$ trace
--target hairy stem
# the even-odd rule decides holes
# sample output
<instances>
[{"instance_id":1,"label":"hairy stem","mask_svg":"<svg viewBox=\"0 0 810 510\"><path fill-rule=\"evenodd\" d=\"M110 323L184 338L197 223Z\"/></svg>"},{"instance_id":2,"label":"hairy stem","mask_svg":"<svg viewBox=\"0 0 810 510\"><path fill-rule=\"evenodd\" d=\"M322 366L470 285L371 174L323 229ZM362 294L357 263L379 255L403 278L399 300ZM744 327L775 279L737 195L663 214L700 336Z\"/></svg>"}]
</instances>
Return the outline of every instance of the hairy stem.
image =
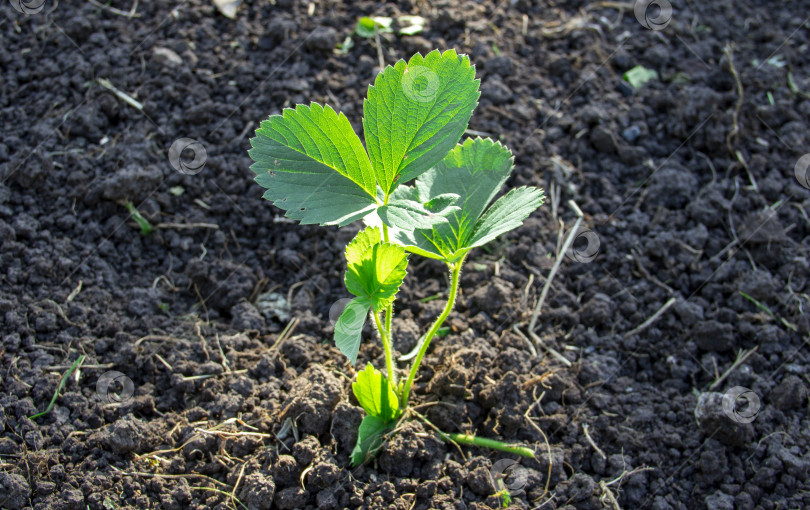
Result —
<instances>
[{"instance_id":1,"label":"hairy stem","mask_svg":"<svg viewBox=\"0 0 810 510\"><path fill-rule=\"evenodd\" d=\"M450 266L451 274L450 291L446 305L442 313L436 320L427 333L412 366L407 380L403 388L402 403L402 408L407 408L409 394L416 374L423 358L430 344L431 340L435 335L452 310L457 296L460 272L464 260L463 258Z\"/></svg>"},{"instance_id":2,"label":"hairy stem","mask_svg":"<svg viewBox=\"0 0 810 510\"><path fill-rule=\"evenodd\" d=\"M372 311L377 328L379 330L385 354L387 374L389 381L396 387L396 373L394 369L390 334L382 325L378 314L376 311Z\"/></svg>"},{"instance_id":3,"label":"hairy stem","mask_svg":"<svg viewBox=\"0 0 810 510\"><path fill-rule=\"evenodd\" d=\"M392 325L393 303L386 307L385 312L385 327L381 329L378 322L378 327L383 337L383 341L386 357L386 362L389 380L395 388L396 386L397 378L393 363L392 349L393 345L392 330ZM382 226L384 242L389 243L389 235L388 228L383 222ZM386 196L385 203L388 204L388 196ZM375 320L379 320L378 319L375 312Z\"/></svg>"}]
</instances>

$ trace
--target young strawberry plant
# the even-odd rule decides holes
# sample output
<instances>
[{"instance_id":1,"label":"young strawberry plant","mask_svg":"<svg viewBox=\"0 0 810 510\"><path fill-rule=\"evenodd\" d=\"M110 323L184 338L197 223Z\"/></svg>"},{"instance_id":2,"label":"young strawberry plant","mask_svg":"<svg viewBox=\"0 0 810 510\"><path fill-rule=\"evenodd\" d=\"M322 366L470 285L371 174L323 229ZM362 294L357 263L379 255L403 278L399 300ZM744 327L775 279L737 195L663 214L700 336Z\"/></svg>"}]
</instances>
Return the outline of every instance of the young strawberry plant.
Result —
<instances>
[{"instance_id":1,"label":"young strawberry plant","mask_svg":"<svg viewBox=\"0 0 810 510\"><path fill-rule=\"evenodd\" d=\"M513 169L513 158L507 147L488 139L468 139L459 144L479 99L479 83L468 57L450 50L414 56L406 63L403 59L379 73L363 104L365 147L344 114L316 103L295 106L262 122L251 141L254 179L267 190L263 196L300 223L343 226L361 219L368 225L346 246L345 288L355 296L344 309L335 327L335 344L355 364L366 319L370 317L379 333L385 356L385 375L370 364L357 374L352 390L366 413L351 460L355 465L372 458L388 434L407 413L410 392L425 352L455 305L462 266L470 251L521 225L524 220L543 203L543 190L533 187L519 187L493 201ZM446 306L419 343L417 354L403 381L395 365L391 325L395 298L406 275L409 253L442 261L451 275ZM440 433L442 439L533 456L532 450L469 435Z\"/></svg>"}]
</instances>

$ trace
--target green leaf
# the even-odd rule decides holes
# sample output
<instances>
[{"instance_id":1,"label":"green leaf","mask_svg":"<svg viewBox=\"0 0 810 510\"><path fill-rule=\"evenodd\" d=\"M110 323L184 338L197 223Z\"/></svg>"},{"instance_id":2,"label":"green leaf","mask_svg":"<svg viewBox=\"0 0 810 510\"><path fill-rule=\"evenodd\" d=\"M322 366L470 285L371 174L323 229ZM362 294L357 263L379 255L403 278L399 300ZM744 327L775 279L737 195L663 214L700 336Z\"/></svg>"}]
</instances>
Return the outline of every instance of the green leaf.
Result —
<instances>
[{"instance_id":1,"label":"green leaf","mask_svg":"<svg viewBox=\"0 0 810 510\"><path fill-rule=\"evenodd\" d=\"M448 224L439 224L430 229L394 231L394 238L410 250L424 256L452 262L461 258L473 247L470 242L479 218L488 205L492 201L511 173L513 162L511 152L501 144L488 139L467 139L463 144L457 145L441 162L417 179L415 186L420 196L438 197L448 193L457 193L460 197L456 204L461 207L461 211L448 215Z\"/></svg>"},{"instance_id":2,"label":"green leaf","mask_svg":"<svg viewBox=\"0 0 810 510\"><path fill-rule=\"evenodd\" d=\"M623 79L629 83L632 87L637 89L641 87L646 83L652 80L658 80L658 73L654 70L648 69L641 65L637 65L623 74Z\"/></svg>"},{"instance_id":3,"label":"green leaf","mask_svg":"<svg viewBox=\"0 0 810 510\"><path fill-rule=\"evenodd\" d=\"M370 300L363 298L355 298L348 303L341 314L335 326L334 337L336 346L350 361L353 366L356 361L362 337L362 330L371 305Z\"/></svg>"},{"instance_id":4,"label":"green leaf","mask_svg":"<svg viewBox=\"0 0 810 510\"><path fill-rule=\"evenodd\" d=\"M387 422L395 419L399 413L399 401L394 389L387 378L370 364L367 364L364 370L358 373L355 381L351 386L358 401L368 415L378 417Z\"/></svg>"},{"instance_id":5,"label":"green leaf","mask_svg":"<svg viewBox=\"0 0 810 510\"><path fill-rule=\"evenodd\" d=\"M467 56L459 56L453 49L442 53L436 50L423 57L418 53L407 62L401 60L378 75L373 86L369 87L367 98L364 102L364 115L363 124L367 147L377 181L387 197L399 184L407 182L419 176L441 160L459 141L477 104L479 81L475 79L475 71Z\"/></svg>"},{"instance_id":6,"label":"green leaf","mask_svg":"<svg viewBox=\"0 0 810 510\"><path fill-rule=\"evenodd\" d=\"M351 461L353 466L359 465L371 458L382 445L384 436L388 431L392 430L392 426L376 416L366 415L362 421L359 428L357 443L351 454Z\"/></svg>"},{"instance_id":7,"label":"green leaf","mask_svg":"<svg viewBox=\"0 0 810 510\"><path fill-rule=\"evenodd\" d=\"M411 230L416 228L423 229L429 229L438 224L447 222L447 216L461 210L455 203L460 197L454 193L447 193L431 199L423 203L416 189L411 187L403 186L396 189L388 204L380 207L377 212L380 218L388 227Z\"/></svg>"},{"instance_id":8,"label":"green leaf","mask_svg":"<svg viewBox=\"0 0 810 510\"><path fill-rule=\"evenodd\" d=\"M469 248L482 246L504 233L518 228L528 216L542 204L544 196L541 189L530 187L521 187L512 190L495 202L477 222L473 233L468 243Z\"/></svg>"},{"instance_id":9,"label":"green leaf","mask_svg":"<svg viewBox=\"0 0 810 510\"><path fill-rule=\"evenodd\" d=\"M362 264L364 254L372 247L376 244L380 243L382 239L381 234L379 229L375 227L369 227L358 233L347 246L345 250L345 256L348 264Z\"/></svg>"},{"instance_id":10,"label":"green leaf","mask_svg":"<svg viewBox=\"0 0 810 510\"><path fill-rule=\"evenodd\" d=\"M295 109L285 109L282 115L275 115L262 122L251 142L252 149L248 152L255 163L250 168L256 175L256 182L267 189L263 197L287 212L286 216L305 224L344 225L363 217L377 206L377 185L371 164L361 142L345 115L337 113L330 107L311 102L311 106L297 105Z\"/></svg>"},{"instance_id":11,"label":"green leaf","mask_svg":"<svg viewBox=\"0 0 810 510\"><path fill-rule=\"evenodd\" d=\"M359 36L365 38L375 38L375 26L378 33L390 33L394 31L391 27L393 19L389 17L360 17L355 28L355 33Z\"/></svg>"},{"instance_id":12,"label":"green leaf","mask_svg":"<svg viewBox=\"0 0 810 510\"><path fill-rule=\"evenodd\" d=\"M393 238L413 252L428 257L453 262L465 256L472 248L483 245L504 233L520 226L527 216L542 204L542 190L524 187L514 190L500 199L484 214L484 211L496 195L511 173L513 160L510 151L500 144L490 139L467 139L452 151L437 165L418 179L415 186L419 196L439 196L452 191L460 196L457 203L462 211L448 215L448 224L435 224L432 229L396 230Z\"/></svg>"},{"instance_id":13,"label":"green leaf","mask_svg":"<svg viewBox=\"0 0 810 510\"><path fill-rule=\"evenodd\" d=\"M375 228L368 228L357 235L346 249L347 268L344 280L347 288L354 295L368 300L375 311L379 311L393 302L394 298L406 275L407 263L407 256L403 247L398 245L379 241L379 230Z\"/></svg>"}]
</instances>

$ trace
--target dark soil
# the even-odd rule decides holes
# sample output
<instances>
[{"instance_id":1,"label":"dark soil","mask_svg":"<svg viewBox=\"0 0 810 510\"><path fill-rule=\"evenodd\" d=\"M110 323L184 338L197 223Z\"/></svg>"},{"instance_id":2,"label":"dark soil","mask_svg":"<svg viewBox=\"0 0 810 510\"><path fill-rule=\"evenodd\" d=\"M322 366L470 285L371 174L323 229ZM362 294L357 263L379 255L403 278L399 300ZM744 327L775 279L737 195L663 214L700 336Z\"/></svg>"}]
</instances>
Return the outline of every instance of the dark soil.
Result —
<instances>
[{"instance_id":1,"label":"dark soil","mask_svg":"<svg viewBox=\"0 0 810 510\"><path fill-rule=\"evenodd\" d=\"M361 15L422 14L430 24L419 36L382 38L386 63L436 48L457 48L475 62L484 92L470 129L498 136L516 155L516 172L509 185L537 184L560 196L489 250L478 249L468 263L459 306L449 320L451 331L429 351L414 394L423 412L440 428L536 446L537 460L524 460L507 483L519 508L787 509L810 508L810 420L808 412L810 192L794 178L794 165L810 148L809 2L678 2L666 30L647 30L620 4L516 1L356 2L245 1L232 21L207 2L139 1L135 19L83 2L47 2L42 12L24 16L6 1L1 7L0 166L0 507L9 509L220 508L495 508L501 504L492 474L508 454L445 444L421 422L406 422L372 465L351 469L348 460L362 412L349 392L354 370L331 343L330 308L344 297L342 250L357 228L300 227L285 220L251 180L248 140L260 120L298 102L329 102L361 129L362 98L378 70L374 43L359 38L345 55L334 51ZM512 326L526 324L555 258L562 219L569 230L577 218L567 201L575 200L601 247L594 260L567 256L544 304L536 334L572 364L533 352ZM438 263L413 263L395 323L401 352L409 351L443 304L446 280ZM200 141L208 156L200 173L174 171L166 152L180 137ZM762 405L748 420L722 409L722 395L736 386L750 389ZM659 77L635 92L620 77L636 64L657 70ZM27 418L47 407L65 371L83 354L83 366L69 377L49 415ZM369 328L359 361L382 365L382 353ZM143 236L122 203L130 200L157 229ZM99 84L101 78L143 104L141 112ZM97 380L113 370L127 376L105 389ZM132 0L98 2L127 13ZM755 350L722 379L737 357ZM633 331L665 306L652 325ZM574 250L587 252L585 235Z\"/></svg>"}]
</instances>

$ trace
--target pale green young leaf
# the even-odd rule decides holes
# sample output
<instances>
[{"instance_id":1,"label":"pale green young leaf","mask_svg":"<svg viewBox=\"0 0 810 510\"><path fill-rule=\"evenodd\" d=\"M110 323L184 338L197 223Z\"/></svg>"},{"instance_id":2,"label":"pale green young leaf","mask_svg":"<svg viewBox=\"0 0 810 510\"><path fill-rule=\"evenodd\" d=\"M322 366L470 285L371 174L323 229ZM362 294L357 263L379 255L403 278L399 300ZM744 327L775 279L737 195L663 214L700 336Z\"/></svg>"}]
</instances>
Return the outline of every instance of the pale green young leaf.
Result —
<instances>
[{"instance_id":1,"label":"pale green young leaf","mask_svg":"<svg viewBox=\"0 0 810 510\"><path fill-rule=\"evenodd\" d=\"M359 372L352 386L353 391L358 401L368 415L380 417L383 421L388 422L396 418L399 413L399 401L394 389L387 378L370 364L367 364L364 370Z\"/></svg>"},{"instance_id":2,"label":"pale green young leaf","mask_svg":"<svg viewBox=\"0 0 810 510\"><path fill-rule=\"evenodd\" d=\"M380 229L375 227L368 227L357 234L347 246L345 250L345 256L348 264L361 264L365 253L373 246L381 242L382 240Z\"/></svg>"},{"instance_id":3,"label":"pale green young leaf","mask_svg":"<svg viewBox=\"0 0 810 510\"><path fill-rule=\"evenodd\" d=\"M383 444L383 436L394 427L376 416L366 415L361 422L358 432L358 437L356 445L351 453L351 462L353 466L358 466L374 456L376 452Z\"/></svg>"},{"instance_id":4,"label":"pale green young leaf","mask_svg":"<svg viewBox=\"0 0 810 510\"><path fill-rule=\"evenodd\" d=\"M361 257L347 261L347 269L344 280L347 288L354 295L369 299L375 312L381 310L393 302L394 298L406 275L407 263L407 256L402 246L386 243L378 243L365 250Z\"/></svg>"},{"instance_id":5,"label":"pale green young leaf","mask_svg":"<svg viewBox=\"0 0 810 510\"><path fill-rule=\"evenodd\" d=\"M512 190L497 200L484 214L476 224L474 231L468 242L470 248L484 245L504 233L518 228L528 216L543 204L543 190L532 187L521 187Z\"/></svg>"},{"instance_id":6,"label":"pale green young leaf","mask_svg":"<svg viewBox=\"0 0 810 510\"><path fill-rule=\"evenodd\" d=\"M335 326L334 335L335 343L338 348L350 361L352 365L356 362L362 337L362 330L371 307L371 302L366 298L355 298L348 303L341 314Z\"/></svg>"},{"instance_id":7,"label":"pale green young leaf","mask_svg":"<svg viewBox=\"0 0 810 510\"><path fill-rule=\"evenodd\" d=\"M252 149L248 152L255 163L250 168L256 175L255 181L267 189L263 197L287 212L286 216L305 224L344 225L363 217L377 206L377 185L371 164L361 142L345 115L336 113L331 107L313 103L309 105L297 105L295 109L285 109L282 115L274 115L262 122L251 142Z\"/></svg>"},{"instance_id":8,"label":"pale green young leaf","mask_svg":"<svg viewBox=\"0 0 810 510\"><path fill-rule=\"evenodd\" d=\"M377 212L381 220L389 227L399 229L429 229L438 224L448 222L447 217L451 214L462 210L454 204L460 198L457 194L449 193L438 196L423 202L415 188L400 185L393 194L388 204L380 207Z\"/></svg>"},{"instance_id":9,"label":"pale green young leaf","mask_svg":"<svg viewBox=\"0 0 810 510\"><path fill-rule=\"evenodd\" d=\"M479 81L475 79L475 70L468 57L449 50L442 53L435 49L424 57L418 53L407 62L401 60L378 75L373 85L369 87L367 98L364 102L364 116L363 123L367 149L377 181L386 196L391 194L397 185L408 182L425 172L442 159L461 138L477 105Z\"/></svg>"},{"instance_id":10,"label":"pale green young leaf","mask_svg":"<svg viewBox=\"0 0 810 510\"><path fill-rule=\"evenodd\" d=\"M513 159L510 151L498 142L479 138L469 139L455 147L443 160L417 179L415 186L419 197L437 197L447 193L455 193L460 196L456 204L462 210L448 215L448 223L436 225L431 229L400 230L394 233L395 239L411 251L421 255L451 262L462 258L472 247L469 242L479 218L506 181L512 169Z\"/></svg>"}]
</instances>

